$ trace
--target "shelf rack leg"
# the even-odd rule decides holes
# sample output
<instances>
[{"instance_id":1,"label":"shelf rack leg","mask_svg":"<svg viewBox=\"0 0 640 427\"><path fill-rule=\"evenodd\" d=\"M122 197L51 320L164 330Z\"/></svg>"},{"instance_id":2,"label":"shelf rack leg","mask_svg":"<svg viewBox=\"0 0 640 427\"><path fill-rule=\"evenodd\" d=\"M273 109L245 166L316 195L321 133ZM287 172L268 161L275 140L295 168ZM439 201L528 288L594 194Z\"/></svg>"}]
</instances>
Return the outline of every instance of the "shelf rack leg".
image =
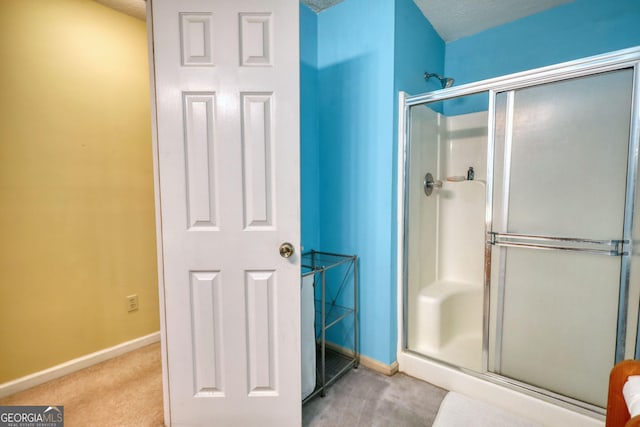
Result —
<instances>
[{"instance_id":1,"label":"shelf rack leg","mask_svg":"<svg viewBox=\"0 0 640 427\"><path fill-rule=\"evenodd\" d=\"M325 383L326 385L326 362L325 358L326 340L326 330L325 323L326 325L325 312L325 297L326 299L325 290L325 269L321 273L321 369L322 367L321 376L321 386L322 388L321 393L321 397L326 397Z\"/></svg>"},{"instance_id":2,"label":"shelf rack leg","mask_svg":"<svg viewBox=\"0 0 640 427\"><path fill-rule=\"evenodd\" d=\"M352 261L353 263L354 289L354 353L355 361L354 365L354 369L357 369L359 365L359 328L358 319L359 315L358 298L358 264L357 262L358 258L355 254Z\"/></svg>"}]
</instances>

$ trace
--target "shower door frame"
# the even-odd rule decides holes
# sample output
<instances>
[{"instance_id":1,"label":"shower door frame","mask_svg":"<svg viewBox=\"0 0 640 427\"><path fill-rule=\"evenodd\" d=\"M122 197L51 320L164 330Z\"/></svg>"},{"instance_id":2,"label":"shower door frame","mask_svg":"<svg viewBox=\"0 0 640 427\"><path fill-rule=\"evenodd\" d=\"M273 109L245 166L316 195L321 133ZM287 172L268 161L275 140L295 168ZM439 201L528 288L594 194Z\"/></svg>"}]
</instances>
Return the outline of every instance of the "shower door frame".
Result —
<instances>
[{"instance_id":1,"label":"shower door frame","mask_svg":"<svg viewBox=\"0 0 640 427\"><path fill-rule=\"evenodd\" d=\"M496 94L535 86L624 69L633 69L632 95L627 168L627 183L624 216L623 240L632 242L634 212L636 208L638 169L640 146L640 46L500 77L412 96L400 93L399 132L400 142L399 175L401 190L398 205L400 222L398 248L399 294L399 353L413 354L457 370L552 402L576 410L587 413L605 414L602 408L525 383L490 372L489 363L491 265L493 212L493 190L496 111ZM414 352L408 348L408 267L408 226L409 150L411 126L411 107L423 104L448 100L487 92L489 98L488 111L486 209L485 269L484 286L482 372L475 372ZM634 244L624 244L621 264L615 356L616 363L625 357L629 304L630 262ZM635 324L635 341L634 358L640 357L640 310Z\"/></svg>"}]
</instances>

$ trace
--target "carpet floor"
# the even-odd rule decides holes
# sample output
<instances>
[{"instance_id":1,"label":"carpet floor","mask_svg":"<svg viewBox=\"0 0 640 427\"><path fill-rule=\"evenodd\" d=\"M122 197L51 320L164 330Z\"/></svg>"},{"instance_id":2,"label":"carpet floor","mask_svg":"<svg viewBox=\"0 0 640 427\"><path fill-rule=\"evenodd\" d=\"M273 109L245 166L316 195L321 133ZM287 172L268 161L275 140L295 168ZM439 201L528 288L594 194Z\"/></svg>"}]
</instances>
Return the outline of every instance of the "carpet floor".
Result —
<instances>
[{"instance_id":1,"label":"carpet floor","mask_svg":"<svg viewBox=\"0 0 640 427\"><path fill-rule=\"evenodd\" d=\"M39 405L64 406L65 427L83 426L108 427L114 426L130 427L154 427L163 426L162 381L160 343L155 343L120 356L4 398L0 400L0 405Z\"/></svg>"},{"instance_id":2,"label":"carpet floor","mask_svg":"<svg viewBox=\"0 0 640 427\"><path fill-rule=\"evenodd\" d=\"M303 406L303 426L316 427L368 427L372 426L391 427L427 427L432 426L440 404L448 391L400 373L393 376L386 376L367 369L362 366L348 372L328 389L326 397L315 397Z\"/></svg>"},{"instance_id":3,"label":"carpet floor","mask_svg":"<svg viewBox=\"0 0 640 427\"><path fill-rule=\"evenodd\" d=\"M64 406L66 427L86 426L99 427L163 427L162 383L160 345L156 343L7 397L0 399L0 405L39 405ZM302 406L303 427L367 427L374 426L397 427L427 427L432 425L446 391L400 373L389 377L361 367L351 370L329 388L325 398L317 396Z\"/></svg>"}]
</instances>

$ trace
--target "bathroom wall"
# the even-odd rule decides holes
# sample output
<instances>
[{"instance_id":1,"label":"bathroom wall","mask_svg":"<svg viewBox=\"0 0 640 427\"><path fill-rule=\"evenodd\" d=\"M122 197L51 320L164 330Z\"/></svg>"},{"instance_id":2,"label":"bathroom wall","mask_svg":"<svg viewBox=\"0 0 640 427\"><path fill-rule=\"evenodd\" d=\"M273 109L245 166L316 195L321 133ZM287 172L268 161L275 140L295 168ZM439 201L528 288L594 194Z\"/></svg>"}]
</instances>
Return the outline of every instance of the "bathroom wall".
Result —
<instances>
[{"instance_id":1,"label":"bathroom wall","mask_svg":"<svg viewBox=\"0 0 640 427\"><path fill-rule=\"evenodd\" d=\"M0 45L2 93L0 100L0 383L5 382L159 330L147 48L145 23L112 10L90 0L3 0L0 4ZM140 310L128 314L125 296L137 293Z\"/></svg>"},{"instance_id":2,"label":"bathroom wall","mask_svg":"<svg viewBox=\"0 0 640 427\"><path fill-rule=\"evenodd\" d=\"M448 43L446 53L446 73L456 79L456 84L461 84L544 66L616 50L640 45L640 3L636 0L618 0L604 4L599 0L577 0L570 3Z\"/></svg>"},{"instance_id":3,"label":"bathroom wall","mask_svg":"<svg viewBox=\"0 0 640 427\"><path fill-rule=\"evenodd\" d=\"M317 15L304 4L300 2L300 126L301 133L300 138L301 214L301 244L305 250L320 249L320 232L319 221L320 215L319 196L320 182L319 145L318 141L319 135L318 74L317 70L318 52L318 34Z\"/></svg>"},{"instance_id":4,"label":"bathroom wall","mask_svg":"<svg viewBox=\"0 0 640 427\"><path fill-rule=\"evenodd\" d=\"M394 303L396 290L392 270L394 245L391 236L393 225L393 177L391 160L393 156L393 37L380 37L384 34L393 34L394 18L393 2L386 0L347 0L318 14L319 154L320 176L319 192L320 226L320 250L358 255L360 259L360 312L361 352L367 356L388 364L395 360L395 316Z\"/></svg>"},{"instance_id":5,"label":"bathroom wall","mask_svg":"<svg viewBox=\"0 0 640 427\"><path fill-rule=\"evenodd\" d=\"M446 44L445 74L456 79L456 85L472 82L576 59L640 45L640 3L636 0L618 0L604 4L599 0L577 0L570 3L481 32ZM459 111L470 112L483 110L484 97L467 101L466 105L458 105Z\"/></svg>"},{"instance_id":6,"label":"bathroom wall","mask_svg":"<svg viewBox=\"0 0 640 427\"><path fill-rule=\"evenodd\" d=\"M429 22L412 0L395 0L394 67L394 92L404 91L410 94L418 94L442 88L440 84L435 78L425 82L424 73L428 71L433 73L444 74L445 58L445 44Z\"/></svg>"},{"instance_id":7,"label":"bathroom wall","mask_svg":"<svg viewBox=\"0 0 640 427\"><path fill-rule=\"evenodd\" d=\"M318 249L359 255L360 259L360 300L361 350L364 355L389 365L396 360L397 323L396 318L396 258L397 90L405 90L416 93L424 90L423 68L429 66L442 73L444 62L444 44L411 0L346 0L317 15L319 127L319 216L320 244ZM418 71L412 70L406 63L411 63Z\"/></svg>"}]
</instances>

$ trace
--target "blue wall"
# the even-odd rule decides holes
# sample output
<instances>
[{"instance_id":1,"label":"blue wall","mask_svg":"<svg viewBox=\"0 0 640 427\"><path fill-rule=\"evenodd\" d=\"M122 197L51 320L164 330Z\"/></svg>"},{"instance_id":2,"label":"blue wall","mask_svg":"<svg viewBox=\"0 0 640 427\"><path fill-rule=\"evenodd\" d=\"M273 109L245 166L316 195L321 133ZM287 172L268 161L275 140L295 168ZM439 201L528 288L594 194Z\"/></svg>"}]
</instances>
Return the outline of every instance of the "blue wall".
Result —
<instances>
[{"instance_id":1,"label":"blue wall","mask_svg":"<svg viewBox=\"0 0 640 427\"><path fill-rule=\"evenodd\" d=\"M317 28L317 15L301 2L300 7L300 118L301 124L300 130L301 194L301 245L307 250L320 248L319 201L318 193L319 189L320 170L318 144L319 135L318 84L317 59L318 51Z\"/></svg>"},{"instance_id":2,"label":"blue wall","mask_svg":"<svg viewBox=\"0 0 640 427\"><path fill-rule=\"evenodd\" d=\"M445 44L429 22L415 4L413 0L395 0L396 7L395 14L395 50L394 55L395 77L395 84L394 89L396 93L401 90L411 94L417 94L442 88L440 84L436 79L424 80L424 75L426 71L443 75L445 70Z\"/></svg>"},{"instance_id":3,"label":"blue wall","mask_svg":"<svg viewBox=\"0 0 640 427\"><path fill-rule=\"evenodd\" d=\"M444 72L444 43L411 0L347 0L317 15L301 5L301 31L302 197L302 238L305 248L358 255L360 259L360 349L364 355L388 364L395 362L397 345L396 274L397 223L396 219L397 129L397 90L419 93L429 89L423 78L424 71ZM335 328L329 338L347 344L350 340L348 331Z\"/></svg>"},{"instance_id":4,"label":"blue wall","mask_svg":"<svg viewBox=\"0 0 640 427\"><path fill-rule=\"evenodd\" d=\"M393 37L384 35L393 35L394 15L393 0L347 0L318 14L319 149L320 177L319 201L320 213L320 249L325 251L359 255L360 259L360 348L363 354L387 364L395 361L395 308L392 302L396 287L392 275L393 185L394 181L390 164L393 157Z\"/></svg>"},{"instance_id":5,"label":"blue wall","mask_svg":"<svg viewBox=\"0 0 640 427\"><path fill-rule=\"evenodd\" d=\"M446 47L446 75L456 79L456 85L462 84L563 62L634 46L640 45L640 0L617 0L604 2L600 0L577 0L571 3L561 6L467 37L448 43Z\"/></svg>"},{"instance_id":6,"label":"blue wall","mask_svg":"<svg viewBox=\"0 0 640 427\"><path fill-rule=\"evenodd\" d=\"M537 68L616 50L640 45L640 0L615 0L605 4L599 0L577 0L567 4L451 42L446 45L445 67L446 75L455 78L458 85ZM488 96L479 95L447 102L445 114L454 115L486 110L488 106Z\"/></svg>"}]
</instances>

